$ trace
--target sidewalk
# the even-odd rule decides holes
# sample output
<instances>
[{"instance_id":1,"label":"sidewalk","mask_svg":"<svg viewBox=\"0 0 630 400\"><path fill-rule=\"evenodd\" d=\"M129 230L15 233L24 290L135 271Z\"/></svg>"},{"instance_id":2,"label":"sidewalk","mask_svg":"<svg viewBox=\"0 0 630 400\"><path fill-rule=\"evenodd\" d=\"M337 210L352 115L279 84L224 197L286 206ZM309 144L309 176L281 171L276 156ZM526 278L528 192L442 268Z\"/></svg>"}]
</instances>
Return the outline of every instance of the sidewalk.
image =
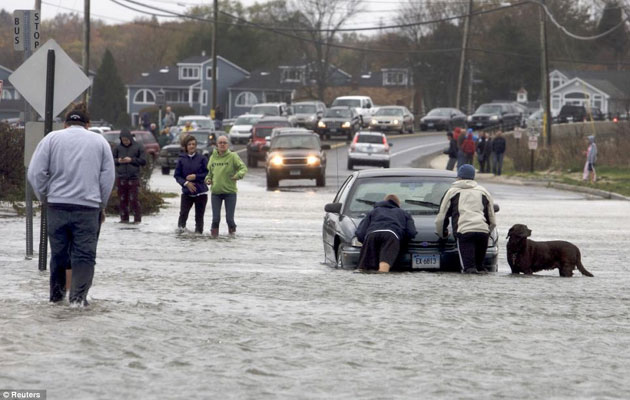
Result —
<instances>
[{"instance_id":1,"label":"sidewalk","mask_svg":"<svg viewBox=\"0 0 630 400\"><path fill-rule=\"evenodd\" d=\"M550 180L540 180L526 179L508 176L496 176L490 173L476 173L476 180L483 182L490 182L500 184L505 184L523 186L539 186L577 192L585 193L600 197L607 199L630 201L630 198L617 193L591 188L571 185L562 183L554 182ZM437 154L429 160L429 167L435 169L445 169L448 161L448 156L444 154Z\"/></svg>"}]
</instances>

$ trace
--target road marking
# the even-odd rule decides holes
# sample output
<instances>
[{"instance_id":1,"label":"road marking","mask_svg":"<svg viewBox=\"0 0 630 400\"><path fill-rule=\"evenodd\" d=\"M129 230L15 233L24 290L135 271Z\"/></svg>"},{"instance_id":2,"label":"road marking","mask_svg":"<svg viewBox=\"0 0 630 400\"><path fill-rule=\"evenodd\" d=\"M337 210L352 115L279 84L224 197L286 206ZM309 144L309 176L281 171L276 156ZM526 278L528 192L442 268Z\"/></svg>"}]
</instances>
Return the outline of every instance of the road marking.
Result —
<instances>
[{"instance_id":1,"label":"road marking","mask_svg":"<svg viewBox=\"0 0 630 400\"><path fill-rule=\"evenodd\" d=\"M445 144L443 143L435 143L431 144L428 144L420 145L409 148L402 151L391 154L392 157L406 153L417 149L429 147L439 146L443 146Z\"/></svg>"}]
</instances>

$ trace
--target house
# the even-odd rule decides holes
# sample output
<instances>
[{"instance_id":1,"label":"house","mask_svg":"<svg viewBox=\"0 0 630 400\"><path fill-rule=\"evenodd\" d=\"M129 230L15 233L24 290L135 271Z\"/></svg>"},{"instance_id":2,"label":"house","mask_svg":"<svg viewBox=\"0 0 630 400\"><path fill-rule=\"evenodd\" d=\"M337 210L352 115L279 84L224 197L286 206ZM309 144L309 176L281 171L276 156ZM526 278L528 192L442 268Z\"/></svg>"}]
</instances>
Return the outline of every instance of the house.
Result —
<instances>
[{"instance_id":1,"label":"house","mask_svg":"<svg viewBox=\"0 0 630 400\"><path fill-rule=\"evenodd\" d=\"M563 105L582 105L588 107L598 108L605 114L612 114L623 113L630 109L630 71L581 71L561 70L555 69L550 74L551 113L556 117Z\"/></svg>"},{"instance_id":2,"label":"house","mask_svg":"<svg viewBox=\"0 0 630 400\"><path fill-rule=\"evenodd\" d=\"M127 111L131 118L132 125L137 126L140 110L155 104L156 95L160 90L164 91L167 104L185 104L191 107L198 115L209 115L212 107L212 57L206 56L204 51L201 56L190 57L178 63L174 66L168 66L144 73L136 80L127 86ZM228 88L246 79L250 74L244 69L222 57L217 56L217 102L224 110L228 109L229 102L228 95Z\"/></svg>"}]
</instances>

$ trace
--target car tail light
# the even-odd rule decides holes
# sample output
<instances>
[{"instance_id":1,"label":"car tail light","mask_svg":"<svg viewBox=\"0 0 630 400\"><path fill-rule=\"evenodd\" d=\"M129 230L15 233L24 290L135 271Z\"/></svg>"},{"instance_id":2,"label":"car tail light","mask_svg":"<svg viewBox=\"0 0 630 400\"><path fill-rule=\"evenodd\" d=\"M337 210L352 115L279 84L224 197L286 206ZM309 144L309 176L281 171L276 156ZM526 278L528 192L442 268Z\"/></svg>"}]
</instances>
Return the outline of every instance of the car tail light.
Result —
<instances>
[{"instance_id":1,"label":"car tail light","mask_svg":"<svg viewBox=\"0 0 630 400\"><path fill-rule=\"evenodd\" d=\"M616 117L614 117L613 120L614 123L617 123L618 122L618 118Z\"/></svg>"},{"instance_id":2,"label":"car tail light","mask_svg":"<svg viewBox=\"0 0 630 400\"><path fill-rule=\"evenodd\" d=\"M389 152L390 148L389 150L389 144L388 146L387 140L385 135L383 135L383 143L385 152Z\"/></svg>"},{"instance_id":3,"label":"car tail light","mask_svg":"<svg viewBox=\"0 0 630 400\"><path fill-rule=\"evenodd\" d=\"M355 134L355 135L352 142L351 147L350 146L351 151L355 151L356 147L356 143L358 142L358 134Z\"/></svg>"}]
</instances>

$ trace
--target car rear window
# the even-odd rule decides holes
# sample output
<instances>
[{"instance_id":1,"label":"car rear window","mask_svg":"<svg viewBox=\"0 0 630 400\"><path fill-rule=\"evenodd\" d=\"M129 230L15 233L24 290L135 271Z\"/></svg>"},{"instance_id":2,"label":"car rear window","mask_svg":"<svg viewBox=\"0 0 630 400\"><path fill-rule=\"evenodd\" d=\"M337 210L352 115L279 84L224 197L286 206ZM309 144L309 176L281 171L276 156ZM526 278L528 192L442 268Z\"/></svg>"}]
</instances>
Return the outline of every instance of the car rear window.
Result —
<instances>
[{"instance_id":1,"label":"car rear window","mask_svg":"<svg viewBox=\"0 0 630 400\"><path fill-rule=\"evenodd\" d=\"M355 107L361 107L361 101L357 99L336 99L332 104L332 106L336 106Z\"/></svg>"},{"instance_id":2,"label":"car rear window","mask_svg":"<svg viewBox=\"0 0 630 400\"><path fill-rule=\"evenodd\" d=\"M383 144L383 137L379 135L361 134L359 134L357 139L357 143L366 143L379 144Z\"/></svg>"},{"instance_id":3,"label":"car rear window","mask_svg":"<svg viewBox=\"0 0 630 400\"><path fill-rule=\"evenodd\" d=\"M330 109L326 111L325 117L334 118L350 118L351 116L351 111L348 109Z\"/></svg>"},{"instance_id":4,"label":"car rear window","mask_svg":"<svg viewBox=\"0 0 630 400\"><path fill-rule=\"evenodd\" d=\"M264 138L271 135L272 129L271 127L259 127L261 128L256 128L254 131L254 135L259 138Z\"/></svg>"},{"instance_id":5,"label":"car rear window","mask_svg":"<svg viewBox=\"0 0 630 400\"><path fill-rule=\"evenodd\" d=\"M401 116L403 115L403 111L401 109L395 108L382 108L376 112L375 115L380 116Z\"/></svg>"},{"instance_id":6,"label":"car rear window","mask_svg":"<svg viewBox=\"0 0 630 400\"><path fill-rule=\"evenodd\" d=\"M401 208L413 215L437 214L442 197L450 187L454 179L448 178L418 177L375 177L373 178L363 178L356 181L347 201L346 213L355 217L368 212L372 209L375 202L382 201L387 194L395 194L401 199Z\"/></svg>"}]
</instances>

